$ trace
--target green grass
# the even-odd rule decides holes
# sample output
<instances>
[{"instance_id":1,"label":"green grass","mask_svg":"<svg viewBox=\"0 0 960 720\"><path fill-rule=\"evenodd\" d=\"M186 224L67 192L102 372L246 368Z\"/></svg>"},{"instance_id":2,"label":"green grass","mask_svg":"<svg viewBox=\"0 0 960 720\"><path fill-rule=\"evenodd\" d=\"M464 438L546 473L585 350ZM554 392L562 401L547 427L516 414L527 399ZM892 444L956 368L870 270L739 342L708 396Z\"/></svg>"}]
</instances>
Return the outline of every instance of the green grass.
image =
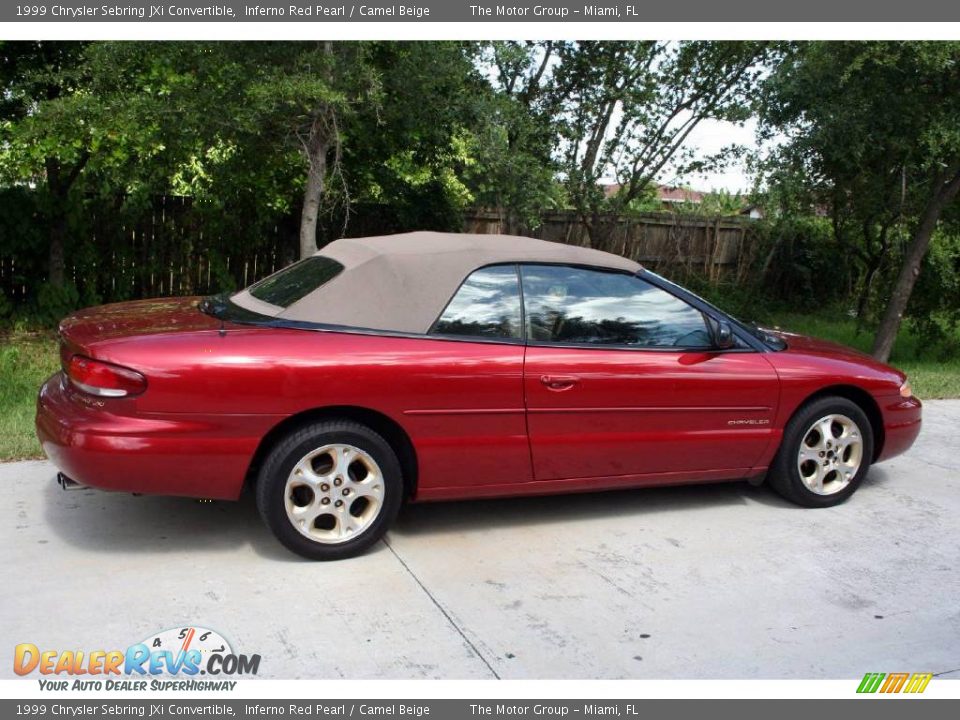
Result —
<instances>
[{"instance_id":1,"label":"green grass","mask_svg":"<svg viewBox=\"0 0 960 720\"><path fill-rule=\"evenodd\" d=\"M907 373L915 395L923 399L960 398L960 359L956 358L945 361L924 357L921 351L921 341L906 328L900 332L889 363ZM766 324L790 331L834 341L865 352L870 353L873 336L869 331L857 332L856 323L852 318L825 319L821 317L780 311L762 319Z\"/></svg>"},{"instance_id":2,"label":"green grass","mask_svg":"<svg viewBox=\"0 0 960 720\"><path fill-rule=\"evenodd\" d=\"M0 461L41 457L42 453L34 431L35 404L37 392L43 381L60 367L56 339L50 334L20 333L0 335Z\"/></svg>"},{"instance_id":3,"label":"green grass","mask_svg":"<svg viewBox=\"0 0 960 720\"><path fill-rule=\"evenodd\" d=\"M33 426L36 394L41 383L60 366L56 341L52 334L18 332L0 336L0 461L42 457ZM905 331L899 337L890 363L908 373L915 394L923 399L940 398L960 398L960 358L944 362L920 357L918 338ZM872 338L869 332L857 333L854 320L841 318L827 320L817 316L781 312L762 318L766 324L788 330L832 340L868 352Z\"/></svg>"}]
</instances>

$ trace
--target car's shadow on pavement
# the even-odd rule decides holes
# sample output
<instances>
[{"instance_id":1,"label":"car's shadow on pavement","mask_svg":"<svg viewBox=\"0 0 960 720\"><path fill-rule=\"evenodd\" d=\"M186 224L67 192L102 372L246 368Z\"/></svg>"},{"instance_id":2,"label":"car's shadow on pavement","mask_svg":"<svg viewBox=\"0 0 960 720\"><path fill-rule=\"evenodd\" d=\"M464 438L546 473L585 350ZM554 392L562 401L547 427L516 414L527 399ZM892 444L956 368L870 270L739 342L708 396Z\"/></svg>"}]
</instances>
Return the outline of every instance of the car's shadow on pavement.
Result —
<instances>
[{"instance_id":1,"label":"car's shadow on pavement","mask_svg":"<svg viewBox=\"0 0 960 720\"><path fill-rule=\"evenodd\" d=\"M138 496L87 489L64 491L51 482L44 491L44 512L46 525L67 544L100 553L137 554L168 554L187 553L198 548L227 553L250 546L258 555L274 560L298 560L297 556L285 550L272 536L259 517L252 495L246 492L238 502L203 502L187 498L151 496Z\"/></svg>"},{"instance_id":2,"label":"car's shadow on pavement","mask_svg":"<svg viewBox=\"0 0 960 720\"><path fill-rule=\"evenodd\" d=\"M864 490L868 492L873 488L879 488L884 486L894 480L895 476L886 466L871 466L867 475L857 492Z\"/></svg>"},{"instance_id":3,"label":"car's shadow on pavement","mask_svg":"<svg viewBox=\"0 0 960 720\"><path fill-rule=\"evenodd\" d=\"M670 487L642 488L558 495L452 502L412 504L403 509L393 532L409 536L449 531L476 532L505 527L562 524L629 516L641 521L644 515L671 512L688 512L740 505L756 498L766 503L769 492L766 488L754 488L743 482Z\"/></svg>"},{"instance_id":4,"label":"car's shadow on pavement","mask_svg":"<svg viewBox=\"0 0 960 720\"><path fill-rule=\"evenodd\" d=\"M126 495L86 489L64 492L51 483L45 491L45 518L48 527L70 545L104 553L182 553L201 547L206 551L234 552L248 545L259 555L272 560L300 561L277 542L263 524L256 509L252 493L245 493L238 502L204 502L183 498ZM753 503L790 510L797 508L764 486L754 487L743 481L674 487L643 488L562 495L414 504L405 506L391 532L407 538L454 531L461 533L482 532L499 528L584 522L598 519L631 516L641 522L646 514L702 511ZM889 479L883 469L872 468L863 489L881 486ZM371 552L387 551L380 543Z\"/></svg>"}]
</instances>

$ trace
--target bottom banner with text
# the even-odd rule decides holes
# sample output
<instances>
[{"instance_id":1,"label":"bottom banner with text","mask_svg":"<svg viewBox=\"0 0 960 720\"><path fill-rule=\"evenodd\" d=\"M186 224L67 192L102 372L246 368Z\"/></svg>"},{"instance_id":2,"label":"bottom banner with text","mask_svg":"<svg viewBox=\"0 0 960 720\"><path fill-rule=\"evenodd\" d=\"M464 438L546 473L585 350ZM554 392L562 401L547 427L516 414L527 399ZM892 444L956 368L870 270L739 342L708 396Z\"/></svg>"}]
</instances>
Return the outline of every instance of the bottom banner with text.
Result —
<instances>
[{"instance_id":1,"label":"bottom banner with text","mask_svg":"<svg viewBox=\"0 0 960 720\"><path fill-rule=\"evenodd\" d=\"M447 720L466 718L574 718L611 717L634 718L642 716L664 717L717 715L745 719L754 718L768 720L775 713L778 720L807 719L813 714L842 712L846 718L868 717L872 720L883 720L903 717L904 709L900 703L860 699L836 700L606 700L594 702L586 700L461 700L449 699L427 700L231 700L227 701L133 700L108 700L91 699L83 701L52 700L47 702L0 700L0 718L112 718L116 717L165 718L197 717L210 718L306 717L339 720L349 718L440 718ZM957 709L955 700L918 700L910 710L911 720L954 716Z\"/></svg>"}]
</instances>

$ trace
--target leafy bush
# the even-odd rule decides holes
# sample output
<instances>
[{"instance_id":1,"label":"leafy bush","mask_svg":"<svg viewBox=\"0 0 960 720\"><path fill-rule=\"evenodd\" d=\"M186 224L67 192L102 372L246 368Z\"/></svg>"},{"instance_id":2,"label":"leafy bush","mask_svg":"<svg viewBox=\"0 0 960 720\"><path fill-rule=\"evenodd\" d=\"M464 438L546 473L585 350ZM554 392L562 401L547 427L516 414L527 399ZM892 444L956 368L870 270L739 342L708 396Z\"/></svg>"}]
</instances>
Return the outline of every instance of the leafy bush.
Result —
<instances>
[{"instance_id":1,"label":"leafy bush","mask_svg":"<svg viewBox=\"0 0 960 720\"><path fill-rule=\"evenodd\" d=\"M850 266L853 261L852 254L837 242L826 219L812 216L781 218L769 223L764 230L769 234L771 256L764 259L759 280L766 295L772 299L791 304L797 310L817 310L836 303L849 295L855 268Z\"/></svg>"},{"instance_id":2,"label":"leafy bush","mask_svg":"<svg viewBox=\"0 0 960 720\"><path fill-rule=\"evenodd\" d=\"M907 317L927 356L945 360L960 356L960 232L938 232L932 240L908 306Z\"/></svg>"},{"instance_id":3,"label":"leafy bush","mask_svg":"<svg viewBox=\"0 0 960 720\"><path fill-rule=\"evenodd\" d=\"M80 295L75 285L69 283L59 288L49 283L43 283L39 288L37 295L36 308L34 315L37 321L46 326L55 326L65 316L80 306Z\"/></svg>"},{"instance_id":4,"label":"leafy bush","mask_svg":"<svg viewBox=\"0 0 960 720\"><path fill-rule=\"evenodd\" d=\"M7 298L4 293L0 290L0 324L2 324L11 317L14 308L12 303Z\"/></svg>"}]
</instances>

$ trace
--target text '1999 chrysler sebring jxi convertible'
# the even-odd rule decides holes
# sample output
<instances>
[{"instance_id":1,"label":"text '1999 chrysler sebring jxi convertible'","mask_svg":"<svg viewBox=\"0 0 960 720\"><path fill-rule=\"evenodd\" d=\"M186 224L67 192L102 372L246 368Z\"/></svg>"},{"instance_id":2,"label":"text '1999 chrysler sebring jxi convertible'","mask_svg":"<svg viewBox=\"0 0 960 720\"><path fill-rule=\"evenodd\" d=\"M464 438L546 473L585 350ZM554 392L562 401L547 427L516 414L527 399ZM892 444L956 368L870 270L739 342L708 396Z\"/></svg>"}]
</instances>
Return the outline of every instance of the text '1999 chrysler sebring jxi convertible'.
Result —
<instances>
[{"instance_id":1,"label":"text '1999 chrysler sebring jxi convertible'","mask_svg":"<svg viewBox=\"0 0 960 720\"><path fill-rule=\"evenodd\" d=\"M139 493L234 500L250 486L266 524L286 547L311 559L334 559L361 553L383 535L404 502L555 493L765 478L783 496L805 507L831 507L849 498L873 464L909 449L920 431L921 407L903 373L843 346L743 324L692 294L623 257L591 249L519 237L428 232L339 241L239 292L212 297L136 301L83 310L60 324L62 370L47 380L38 397L36 428L46 454L60 470L61 485Z\"/></svg>"}]
</instances>

